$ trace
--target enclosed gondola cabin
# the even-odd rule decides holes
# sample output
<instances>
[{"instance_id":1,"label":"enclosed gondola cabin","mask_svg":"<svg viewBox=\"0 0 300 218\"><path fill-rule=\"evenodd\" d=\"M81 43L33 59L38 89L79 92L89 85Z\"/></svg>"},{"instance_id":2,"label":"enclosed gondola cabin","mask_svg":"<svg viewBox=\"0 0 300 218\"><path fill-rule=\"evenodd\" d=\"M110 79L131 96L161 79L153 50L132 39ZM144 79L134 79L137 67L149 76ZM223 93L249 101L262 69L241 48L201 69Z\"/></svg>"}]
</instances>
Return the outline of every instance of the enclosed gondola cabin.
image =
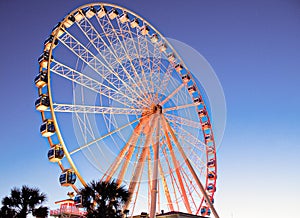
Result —
<instances>
[{"instance_id":1,"label":"enclosed gondola cabin","mask_svg":"<svg viewBox=\"0 0 300 218\"><path fill-rule=\"evenodd\" d=\"M216 191L216 189L214 185L215 184L209 183L207 187L207 189L208 193L212 193Z\"/></svg>"},{"instance_id":2,"label":"enclosed gondola cabin","mask_svg":"<svg viewBox=\"0 0 300 218\"><path fill-rule=\"evenodd\" d=\"M198 114L200 117L201 118L207 115L207 113L204 109L200 109L198 112Z\"/></svg>"},{"instance_id":3,"label":"enclosed gondola cabin","mask_svg":"<svg viewBox=\"0 0 300 218\"><path fill-rule=\"evenodd\" d=\"M51 35L58 37L58 38L62 36L65 32L64 28L60 26L61 24L61 22L60 22L52 29L52 33Z\"/></svg>"},{"instance_id":4,"label":"enclosed gondola cabin","mask_svg":"<svg viewBox=\"0 0 300 218\"><path fill-rule=\"evenodd\" d=\"M51 120L46 120L40 127L40 131L43 137L48 137L52 136L55 132L54 122Z\"/></svg>"},{"instance_id":5,"label":"enclosed gondola cabin","mask_svg":"<svg viewBox=\"0 0 300 218\"><path fill-rule=\"evenodd\" d=\"M190 78L189 74L186 74L182 76L182 79L184 83L188 83L190 80Z\"/></svg>"},{"instance_id":6,"label":"enclosed gondola cabin","mask_svg":"<svg viewBox=\"0 0 300 218\"><path fill-rule=\"evenodd\" d=\"M168 58L169 62L173 63L175 60L175 55L173 53L169 53L171 54L168 54Z\"/></svg>"},{"instance_id":7,"label":"enclosed gondola cabin","mask_svg":"<svg viewBox=\"0 0 300 218\"><path fill-rule=\"evenodd\" d=\"M201 215L204 216L210 216L211 212L209 207L205 206L203 206L200 211Z\"/></svg>"},{"instance_id":8,"label":"enclosed gondola cabin","mask_svg":"<svg viewBox=\"0 0 300 218\"><path fill-rule=\"evenodd\" d=\"M74 23L76 20L74 16L72 15L71 15L65 20L64 25L66 28L70 28Z\"/></svg>"},{"instance_id":9,"label":"enclosed gondola cabin","mask_svg":"<svg viewBox=\"0 0 300 218\"><path fill-rule=\"evenodd\" d=\"M53 58L53 56L51 56L51 59L48 51L45 51L38 59L38 60L40 67L46 69L46 67L47 69L49 58L51 62Z\"/></svg>"},{"instance_id":10,"label":"enclosed gondola cabin","mask_svg":"<svg viewBox=\"0 0 300 218\"><path fill-rule=\"evenodd\" d=\"M125 11L120 17L120 21L122 24L128 22L129 21L129 17L127 13Z\"/></svg>"},{"instance_id":11,"label":"enclosed gondola cabin","mask_svg":"<svg viewBox=\"0 0 300 218\"><path fill-rule=\"evenodd\" d=\"M179 72L183 69L183 66L180 64L176 64L175 69L178 73Z\"/></svg>"},{"instance_id":12,"label":"enclosed gondola cabin","mask_svg":"<svg viewBox=\"0 0 300 218\"><path fill-rule=\"evenodd\" d=\"M144 36L148 34L149 32L149 27L147 25L143 25L145 26L142 26L140 30L142 35Z\"/></svg>"},{"instance_id":13,"label":"enclosed gondola cabin","mask_svg":"<svg viewBox=\"0 0 300 218\"><path fill-rule=\"evenodd\" d=\"M215 160L214 159L210 159L207 163L207 167L210 168L214 168L215 166Z\"/></svg>"},{"instance_id":14,"label":"enclosed gondola cabin","mask_svg":"<svg viewBox=\"0 0 300 218\"><path fill-rule=\"evenodd\" d=\"M36 110L40 111L44 111L48 109L50 105L49 97L46 95L44 94L40 96L35 102L35 104Z\"/></svg>"},{"instance_id":15,"label":"enclosed gondola cabin","mask_svg":"<svg viewBox=\"0 0 300 218\"><path fill-rule=\"evenodd\" d=\"M84 17L84 11L82 10L78 11L77 10L74 14L74 17L76 22L80 22Z\"/></svg>"},{"instance_id":16,"label":"enclosed gondola cabin","mask_svg":"<svg viewBox=\"0 0 300 218\"><path fill-rule=\"evenodd\" d=\"M162 52L166 51L167 47L165 43L161 43L159 47L160 52Z\"/></svg>"},{"instance_id":17,"label":"enclosed gondola cabin","mask_svg":"<svg viewBox=\"0 0 300 218\"><path fill-rule=\"evenodd\" d=\"M113 20L118 16L118 11L117 10L113 8L113 10L112 8L109 12L109 17L112 21Z\"/></svg>"},{"instance_id":18,"label":"enclosed gondola cabin","mask_svg":"<svg viewBox=\"0 0 300 218\"><path fill-rule=\"evenodd\" d=\"M97 12L96 8L92 6L91 7L90 6L86 12L85 11L85 16L89 19L93 17Z\"/></svg>"},{"instance_id":19,"label":"enclosed gondola cabin","mask_svg":"<svg viewBox=\"0 0 300 218\"><path fill-rule=\"evenodd\" d=\"M76 175L74 171L70 169L67 169L63 171L59 178L59 183L60 181L61 186L68 186L73 185L76 181Z\"/></svg>"},{"instance_id":20,"label":"enclosed gondola cabin","mask_svg":"<svg viewBox=\"0 0 300 218\"><path fill-rule=\"evenodd\" d=\"M196 92L196 88L195 85L190 85L188 88L188 92L191 94L195 92Z\"/></svg>"},{"instance_id":21,"label":"enclosed gondola cabin","mask_svg":"<svg viewBox=\"0 0 300 218\"><path fill-rule=\"evenodd\" d=\"M74 203L76 207L82 207L82 195L76 195L74 199Z\"/></svg>"},{"instance_id":22,"label":"enclosed gondola cabin","mask_svg":"<svg viewBox=\"0 0 300 218\"><path fill-rule=\"evenodd\" d=\"M154 34L152 34L151 38L151 42L154 43L156 43L158 40L158 36L155 32Z\"/></svg>"},{"instance_id":23,"label":"enclosed gondola cabin","mask_svg":"<svg viewBox=\"0 0 300 218\"><path fill-rule=\"evenodd\" d=\"M37 88L41 88L45 86L48 82L48 80L47 71L42 71L35 77L34 81Z\"/></svg>"},{"instance_id":24,"label":"enclosed gondola cabin","mask_svg":"<svg viewBox=\"0 0 300 218\"><path fill-rule=\"evenodd\" d=\"M199 97L197 97L193 99L194 104L196 105L200 105L202 102L201 98Z\"/></svg>"},{"instance_id":25,"label":"enclosed gondola cabin","mask_svg":"<svg viewBox=\"0 0 300 218\"><path fill-rule=\"evenodd\" d=\"M52 42L53 42L53 46L52 49L56 47L58 44L58 40L53 38L55 37L52 35L51 35L45 40L44 45L44 51L49 51L51 47Z\"/></svg>"},{"instance_id":26,"label":"enclosed gondola cabin","mask_svg":"<svg viewBox=\"0 0 300 218\"><path fill-rule=\"evenodd\" d=\"M103 18L107 13L107 9L105 7L101 7L101 8L98 12L97 16L100 18Z\"/></svg>"},{"instance_id":27,"label":"enclosed gondola cabin","mask_svg":"<svg viewBox=\"0 0 300 218\"><path fill-rule=\"evenodd\" d=\"M215 172L211 171L212 172L209 172L207 176L209 180L214 180L216 177Z\"/></svg>"},{"instance_id":28,"label":"enclosed gondola cabin","mask_svg":"<svg viewBox=\"0 0 300 218\"><path fill-rule=\"evenodd\" d=\"M131 28L135 28L140 25L139 24L138 18L134 18L130 23Z\"/></svg>"},{"instance_id":29,"label":"enclosed gondola cabin","mask_svg":"<svg viewBox=\"0 0 300 218\"><path fill-rule=\"evenodd\" d=\"M55 146L50 149L49 148L48 154L48 158L50 162L57 162L61 160L64 156L64 152L61 146L59 145L55 145Z\"/></svg>"}]
</instances>

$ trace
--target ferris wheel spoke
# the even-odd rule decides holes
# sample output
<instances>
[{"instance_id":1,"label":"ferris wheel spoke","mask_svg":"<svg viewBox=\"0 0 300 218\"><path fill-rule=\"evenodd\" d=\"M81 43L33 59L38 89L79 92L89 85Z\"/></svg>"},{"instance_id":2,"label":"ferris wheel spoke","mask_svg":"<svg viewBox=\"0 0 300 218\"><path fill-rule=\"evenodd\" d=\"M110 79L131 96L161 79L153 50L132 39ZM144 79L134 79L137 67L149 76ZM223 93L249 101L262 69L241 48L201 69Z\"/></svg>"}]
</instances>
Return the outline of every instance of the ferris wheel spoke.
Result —
<instances>
[{"instance_id":1,"label":"ferris wheel spoke","mask_svg":"<svg viewBox=\"0 0 300 218\"><path fill-rule=\"evenodd\" d=\"M168 207L170 211L174 211L174 209L170 193L166 179L165 174L162 167L161 161L159 161L159 169L160 175L162 179L162 183L164 191L164 193L166 197L168 203Z\"/></svg>"},{"instance_id":2,"label":"ferris wheel spoke","mask_svg":"<svg viewBox=\"0 0 300 218\"><path fill-rule=\"evenodd\" d=\"M72 113L82 113L101 114L120 114L125 115L123 114L132 115L138 115L142 113L142 110L140 109L121 108L113 107L93 106L82 105L64 104L60 104L54 103L53 105L53 109L55 112Z\"/></svg>"},{"instance_id":3,"label":"ferris wheel spoke","mask_svg":"<svg viewBox=\"0 0 300 218\"><path fill-rule=\"evenodd\" d=\"M168 148L171 155L172 161L175 168L175 172L179 183L182 196L183 196L184 204L188 212L188 213L192 213L191 209L186 192L185 187L183 182L182 177L180 170L180 166L176 157L175 153L173 149L173 144L172 146L171 140L169 136L169 130L168 130L165 122L163 121L162 120L162 125Z\"/></svg>"},{"instance_id":4,"label":"ferris wheel spoke","mask_svg":"<svg viewBox=\"0 0 300 218\"><path fill-rule=\"evenodd\" d=\"M134 85L131 86L136 88L137 89L141 89L138 85L128 72L128 71L123 65L121 61L122 60L126 60L126 56L120 57L117 52L113 52L111 48L112 47L115 51L115 49L120 50L119 48L115 48L115 45L116 41L113 42L109 40L111 47L107 45L107 44L100 35L99 33L90 21L84 15L84 19L80 21L82 22L77 23L79 27L84 34L98 52L98 53L106 63L107 66L110 66L110 69L117 72L116 73L120 76L125 74L123 74L124 71L128 79L129 80L133 81ZM119 66L123 67L122 68L121 72L119 72ZM103 35L108 39L110 38L106 36L108 35L108 33ZM105 31L104 30L102 24L101 26L104 32L107 32ZM123 81L126 78L122 78ZM99 21L99 17L97 20Z\"/></svg>"},{"instance_id":5,"label":"ferris wheel spoke","mask_svg":"<svg viewBox=\"0 0 300 218\"><path fill-rule=\"evenodd\" d=\"M138 160L136 168L134 170L133 176L128 189L129 193L131 193L133 193L135 189L138 182L138 179L141 175L143 171L144 167L145 160L147 156L148 150L149 149L152 138L152 133L153 135L154 128L151 128L147 134L143 149L142 150ZM154 117L153 126L157 126L157 117ZM130 196L128 202L130 202L131 197L132 199L132 194L130 194ZM128 206L128 203L126 203L125 208L129 207Z\"/></svg>"},{"instance_id":6,"label":"ferris wheel spoke","mask_svg":"<svg viewBox=\"0 0 300 218\"><path fill-rule=\"evenodd\" d=\"M197 175L190 162L186 155L177 138L173 130L167 120L167 118L166 120L162 114L163 118L162 120L164 128L169 132L172 137L174 142L178 149L188 168L192 175L192 176L197 184L198 187L201 191L204 197L204 198L211 209L215 217L215 218L219 218L219 217L216 211L207 194L206 191L203 186Z\"/></svg>"},{"instance_id":7,"label":"ferris wheel spoke","mask_svg":"<svg viewBox=\"0 0 300 218\"><path fill-rule=\"evenodd\" d=\"M169 63L165 70L165 74L164 72L163 77L161 81L160 82L159 89L161 94L165 93L171 77L171 75L174 70L174 68L171 63ZM160 101L162 100L161 98Z\"/></svg>"},{"instance_id":8,"label":"ferris wheel spoke","mask_svg":"<svg viewBox=\"0 0 300 218\"><path fill-rule=\"evenodd\" d=\"M165 117L171 122L173 122L183 125L195 128L202 128L201 124L199 123L201 122L196 122L186 118L183 118L183 117L171 114L165 114Z\"/></svg>"},{"instance_id":9,"label":"ferris wheel spoke","mask_svg":"<svg viewBox=\"0 0 300 218\"><path fill-rule=\"evenodd\" d=\"M143 89L145 94L144 94L147 98L151 97L146 93L149 93L149 89L148 86L145 86L145 80L139 76L138 71L139 68L143 66L140 65L140 61L137 61L136 58L141 59L141 57L140 57L137 49L136 44L133 39L135 37L130 29L128 22L123 23L122 25L118 19L117 21L118 25L121 32L121 36L122 36L125 49L129 62L130 60L130 65L135 74L136 78L138 78L140 84ZM143 71L140 70L140 71L143 75ZM135 61L132 60L135 59Z\"/></svg>"},{"instance_id":10,"label":"ferris wheel spoke","mask_svg":"<svg viewBox=\"0 0 300 218\"><path fill-rule=\"evenodd\" d=\"M78 57L85 63L105 80L110 84L117 89L121 90L121 85L123 85L125 89L125 95L129 95L135 98L137 97L141 98L138 93L135 92L126 82L127 81L122 80L118 74L111 69L90 51L71 34L67 31L64 31L67 33L61 38L59 38L60 42L63 44ZM107 78L109 74L113 76L114 76L114 80L112 81ZM134 93L137 95L133 96L133 94Z\"/></svg>"},{"instance_id":11,"label":"ferris wheel spoke","mask_svg":"<svg viewBox=\"0 0 300 218\"><path fill-rule=\"evenodd\" d=\"M102 94L108 98L118 102L126 106L131 108L133 104L139 104L140 102L131 98L123 93L95 80L90 77L75 70L61 63L56 60L53 60L54 65L51 69L52 72L60 76L78 84L95 92L98 94Z\"/></svg>"},{"instance_id":12,"label":"ferris wheel spoke","mask_svg":"<svg viewBox=\"0 0 300 218\"><path fill-rule=\"evenodd\" d=\"M73 154L77 152L90 146L95 143L97 143L97 142L102 140L111 135L118 132L127 127L142 119L142 117L141 117L139 118L138 118L118 128L108 133L107 133L100 137L84 145L83 145L76 149L70 152L70 154Z\"/></svg>"},{"instance_id":13,"label":"ferris wheel spoke","mask_svg":"<svg viewBox=\"0 0 300 218\"><path fill-rule=\"evenodd\" d=\"M186 189L187 187L190 203L191 204L195 205L194 206L194 210L197 210L197 205L196 207L195 201L193 197L192 192L190 188L189 183L187 181L186 175L185 175L183 167L180 167L180 171L182 172L182 177L185 184ZM192 184L192 182L193 181L189 180L190 184Z\"/></svg>"},{"instance_id":14,"label":"ferris wheel spoke","mask_svg":"<svg viewBox=\"0 0 300 218\"><path fill-rule=\"evenodd\" d=\"M165 108L163 110L164 113L170 111L178 110L192 107L195 107L195 104L193 103L189 104L187 104L173 107Z\"/></svg>"},{"instance_id":15,"label":"ferris wheel spoke","mask_svg":"<svg viewBox=\"0 0 300 218\"><path fill-rule=\"evenodd\" d=\"M162 101L159 103L162 107L167 101L168 101L178 92L186 85L183 83L180 85L170 94Z\"/></svg>"}]
</instances>

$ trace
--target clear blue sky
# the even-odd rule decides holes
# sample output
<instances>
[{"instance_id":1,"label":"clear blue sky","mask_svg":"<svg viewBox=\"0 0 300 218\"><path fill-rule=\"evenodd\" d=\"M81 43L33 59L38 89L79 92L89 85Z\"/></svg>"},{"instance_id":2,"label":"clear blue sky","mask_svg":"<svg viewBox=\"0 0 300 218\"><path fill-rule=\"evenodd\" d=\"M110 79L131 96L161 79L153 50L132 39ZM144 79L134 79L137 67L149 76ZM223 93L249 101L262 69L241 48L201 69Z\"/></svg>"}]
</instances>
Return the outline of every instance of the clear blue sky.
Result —
<instances>
[{"instance_id":1,"label":"clear blue sky","mask_svg":"<svg viewBox=\"0 0 300 218\"><path fill-rule=\"evenodd\" d=\"M216 198L216 207L222 218L259 218L300 217L298 210L300 199L300 157L300 114L300 2L296 0L278 0L228 1L214 0L210 1L198 0L151 0L146 1L136 0L109 1L121 5L139 14L155 26L164 36L176 39L186 43L201 53L212 65L223 87L227 103L227 124L223 142L218 153L219 171ZM34 100L38 96L32 80L38 71L37 59L43 49L42 45L53 26L69 12L88 1L56 0L47 1L37 0L1 0L0 65L1 132L0 185L0 198L6 196L12 187L25 184L38 187L49 195L49 205L53 206L53 202L65 197L66 190L58 185L59 168L48 162L46 155L49 145L39 134L40 116L34 109Z\"/></svg>"}]
</instances>

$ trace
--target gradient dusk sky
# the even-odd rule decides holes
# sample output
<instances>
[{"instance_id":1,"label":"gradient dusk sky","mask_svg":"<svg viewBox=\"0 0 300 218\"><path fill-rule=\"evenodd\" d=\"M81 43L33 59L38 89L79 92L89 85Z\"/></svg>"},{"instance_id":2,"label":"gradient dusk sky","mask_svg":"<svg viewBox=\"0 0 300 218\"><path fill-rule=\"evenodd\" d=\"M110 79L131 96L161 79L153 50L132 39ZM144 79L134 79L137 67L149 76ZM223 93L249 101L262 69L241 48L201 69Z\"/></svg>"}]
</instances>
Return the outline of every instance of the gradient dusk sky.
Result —
<instances>
[{"instance_id":1,"label":"gradient dusk sky","mask_svg":"<svg viewBox=\"0 0 300 218\"><path fill-rule=\"evenodd\" d=\"M284 217L295 218L300 217L299 207L300 203L300 76L300 0L254 0L250 1L238 0L118 0L113 0L109 2L117 4L135 12L147 20L165 36L184 42L202 54L213 67L224 90L227 107L227 124L222 144L218 150L218 183L215 201L216 208L221 218L279 218ZM42 51L44 42L51 30L67 13L81 5L97 1L73 0L0 0L1 18L0 46L1 50L0 72L1 119L0 130L1 134L0 183L0 199L7 195L13 186L19 187L25 184L38 187L48 195L48 204L53 209L53 202L65 198L67 190L58 184L59 168L49 162L46 156L49 146L39 133L41 121L40 114L35 111L34 104L37 94L33 80L38 71L37 59Z\"/></svg>"}]
</instances>

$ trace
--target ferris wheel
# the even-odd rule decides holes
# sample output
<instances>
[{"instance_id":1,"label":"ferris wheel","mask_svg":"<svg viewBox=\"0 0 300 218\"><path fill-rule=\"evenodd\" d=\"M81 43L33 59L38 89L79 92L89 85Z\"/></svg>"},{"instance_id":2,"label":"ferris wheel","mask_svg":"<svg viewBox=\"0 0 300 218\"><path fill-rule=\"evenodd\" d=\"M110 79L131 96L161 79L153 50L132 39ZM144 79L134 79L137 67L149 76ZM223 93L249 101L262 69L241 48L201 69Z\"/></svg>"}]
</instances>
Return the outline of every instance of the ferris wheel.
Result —
<instances>
[{"instance_id":1,"label":"ferris wheel","mask_svg":"<svg viewBox=\"0 0 300 218\"><path fill-rule=\"evenodd\" d=\"M78 187L84 186L92 179L107 181L115 180L119 184L125 184L131 193L130 200L125 207L133 214L141 208L150 212L150 218L154 217L157 211L180 211L198 215L209 216L211 211L218 217L213 205L216 188L217 171L216 152L214 137L208 109L205 104L207 100L202 87L170 44L157 30L144 19L133 12L119 6L105 3L95 3L82 6L73 11L54 27L49 37L44 44L44 50L39 59L39 72L35 79L39 97L35 103L36 109L41 112L42 122L40 129L42 136L46 137L50 145L48 156L49 160L58 164L61 170L59 181L62 186L70 186L78 193Z\"/></svg>"}]
</instances>

